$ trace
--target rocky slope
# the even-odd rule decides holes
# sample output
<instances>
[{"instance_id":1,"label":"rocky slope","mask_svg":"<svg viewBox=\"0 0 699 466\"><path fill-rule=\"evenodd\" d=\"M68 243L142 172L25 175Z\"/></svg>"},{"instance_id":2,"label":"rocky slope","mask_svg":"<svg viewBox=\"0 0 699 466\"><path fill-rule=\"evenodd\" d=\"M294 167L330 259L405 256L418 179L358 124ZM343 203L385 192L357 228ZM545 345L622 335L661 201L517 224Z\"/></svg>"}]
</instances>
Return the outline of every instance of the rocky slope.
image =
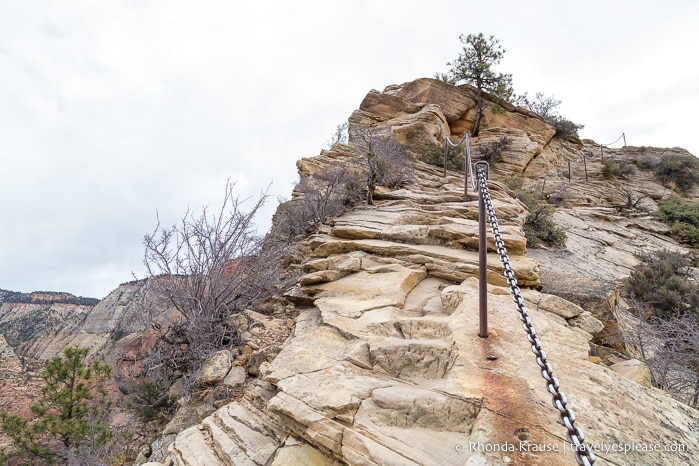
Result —
<instances>
[{"instance_id":1,"label":"rocky slope","mask_svg":"<svg viewBox=\"0 0 699 466\"><path fill-rule=\"evenodd\" d=\"M134 375L140 372L139 362L152 348L156 339L151 323L166 324L172 317L171 311L159 305L148 291L150 285L145 281L135 281L122 284L101 301L88 298L79 298L66 293L53 293L39 292L26 294L4 291L0 292L0 335L5 337L7 361L23 361L21 367L3 366L0 372L6 381L6 397L0 396L0 404L10 411L21 412L24 398L11 395L15 390L8 387L27 385L25 380L33 380L35 388L39 386L38 375L44 362L59 354L68 346L78 346L90 348L90 356L104 361L113 367L114 381L114 393L127 391ZM25 387L24 391L32 398L38 391Z\"/></svg>"},{"instance_id":2,"label":"rocky slope","mask_svg":"<svg viewBox=\"0 0 699 466\"><path fill-rule=\"evenodd\" d=\"M46 292L23 293L0 290L0 332L12 347L16 347L25 342L34 340L46 331L64 327L81 320L98 301L96 299L77 297L68 293Z\"/></svg>"},{"instance_id":3,"label":"rocky slope","mask_svg":"<svg viewBox=\"0 0 699 466\"><path fill-rule=\"evenodd\" d=\"M478 338L478 265L475 247L477 210L473 193L463 202L463 177L415 161L416 177L406 189L378 191L376 206L361 206L334 220L303 242L300 279L286 293L288 315L276 319L257 316L241 355L217 355L218 376L208 380L240 387L239 366L251 363L241 396L213 411L183 403L182 410L194 413L186 423L179 415L140 463L156 465L418 465L575 464L575 460L509 295L497 255L490 252L487 276L490 338ZM605 328L603 305L635 264L634 249L678 247L649 215L618 208L625 190L647 195L649 211L669 192L639 172L628 180L604 182L599 179L600 166L581 157L594 154L594 145L559 141L550 125L531 112L494 100L485 112L485 129L473 143L474 149L506 134L514 140L503 163L494 166L490 188L503 236L527 306L543 346L589 444L597 449L598 464L689 464L699 459L699 413L647 385L626 364L591 356L595 336ZM370 92L350 120L350 142L367 128L390 132L415 155L450 134L459 136L472 125L476 107L471 89L454 87L429 78ZM566 249L527 251L522 229L527 211L497 179L513 173L524 175L528 184L564 198L555 218L570 236ZM311 175L323 167L362 163L353 146L336 145L332 150L298 162L300 174ZM260 339L287 327L286 318L297 315L293 334L277 349L260 346ZM627 148L611 156L629 157L641 149ZM582 161L593 175L584 181L579 168ZM223 380L235 371L237 382ZM568 161L574 169L567 180Z\"/></svg>"},{"instance_id":4,"label":"rocky slope","mask_svg":"<svg viewBox=\"0 0 699 466\"><path fill-rule=\"evenodd\" d=\"M99 300L79 297L67 293L45 292L23 293L0 290L0 410L30 416L29 407L39 392L42 385L39 375L43 362L32 354L27 354L19 350L21 346L40 340L47 334L55 330L74 331L76 323L81 321Z\"/></svg>"},{"instance_id":5,"label":"rocky slope","mask_svg":"<svg viewBox=\"0 0 699 466\"><path fill-rule=\"evenodd\" d=\"M39 392L41 384L39 379L34 370L34 366L31 361L18 357L2 335L0 335L0 411L9 411L16 414L29 415L29 406L34 395Z\"/></svg>"}]
</instances>

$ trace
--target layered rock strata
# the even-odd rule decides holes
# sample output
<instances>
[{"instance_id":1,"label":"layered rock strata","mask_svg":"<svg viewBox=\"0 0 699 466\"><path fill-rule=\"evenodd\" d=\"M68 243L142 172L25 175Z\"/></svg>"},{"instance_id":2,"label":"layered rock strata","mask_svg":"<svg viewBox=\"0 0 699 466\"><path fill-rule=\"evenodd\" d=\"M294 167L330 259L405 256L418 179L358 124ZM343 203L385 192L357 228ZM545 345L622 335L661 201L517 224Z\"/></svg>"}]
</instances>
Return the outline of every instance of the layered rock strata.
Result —
<instances>
[{"instance_id":1,"label":"layered rock strata","mask_svg":"<svg viewBox=\"0 0 699 466\"><path fill-rule=\"evenodd\" d=\"M154 453L151 464L272 465L302 464L325 465L577 464L534 358L503 279L498 255L489 254L489 339L478 338L478 264L474 246L476 201L460 202L463 191L460 176L441 177L440 170L418 163L418 178L408 189L381 193L376 206L358 207L306 240L302 277L287 294L299 313L294 332L273 362L260 367L261 378L251 383L243 399L222 407L199 423L180 432L165 450ZM540 264L528 257L521 228L527 213L503 186L493 181L491 190L515 271L539 337L590 445L596 445L599 464L675 464L693 459L699 448L696 432L699 415L655 389L650 389L590 360L590 339L604 327L590 312L559 297L538 291ZM612 447L642 445L647 449L652 445L683 445L681 452L611 451ZM301 168L334 162L332 152L299 164Z\"/></svg>"}]
</instances>

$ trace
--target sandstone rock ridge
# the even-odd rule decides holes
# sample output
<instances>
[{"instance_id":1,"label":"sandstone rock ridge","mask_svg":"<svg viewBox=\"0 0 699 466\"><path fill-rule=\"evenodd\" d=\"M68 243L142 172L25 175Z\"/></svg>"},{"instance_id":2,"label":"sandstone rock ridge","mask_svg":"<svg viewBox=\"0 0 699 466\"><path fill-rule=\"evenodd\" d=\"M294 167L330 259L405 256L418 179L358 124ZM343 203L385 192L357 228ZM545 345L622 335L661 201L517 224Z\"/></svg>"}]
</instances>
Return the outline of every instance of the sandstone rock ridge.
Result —
<instances>
[{"instance_id":1,"label":"sandstone rock ridge","mask_svg":"<svg viewBox=\"0 0 699 466\"><path fill-rule=\"evenodd\" d=\"M577 464L519 321L491 238L487 273L490 338L478 338L477 199L472 191L464 201L463 175L418 161L426 149L442 145L446 135L459 137L472 127L476 109L473 89L422 78L369 93L349 119L349 142L297 162L300 175L314 177L326 167L343 166L362 171L363 155L353 142L368 132L391 133L413 159L415 178L401 189L378 188L375 206L359 205L322 225L315 233L303 239L289 265L290 276L298 276L282 292L287 307L277 316L254 316L244 357L220 356L218 381L235 368L256 360L248 374L235 401L195 413L195 405L183 403L181 410L195 414L173 421L142 463L151 465L416 465ZM699 413L640 380L629 363L619 364L598 338L600 333L620 323L608 314L619 311L618 283L637 265L636 249L682 248L650 213L671 193L642 171L627 180L603 180L600 156L593 141L566 141L555 137L555 128L535 114L494 98L487 104L480 136L472 141L474 155L493 140L507 137L512 142L500 161L492 166L489 186L507 250L537 332L588 443L595 449L599 464L688 464L699 460ZM525 185L561 199L554 220L566 229L569 239L565 249L528 249L523 227L529 212L500 180L513 175L523 176ZM606 151L606 158L658 157L661 149L628 147ZM625 191L647 197L647 210L624 211ZM275 348L259 346L265 335L276 335L293 316L293 333L285 340L266 338Z\"/></svg>"}]
</instances>

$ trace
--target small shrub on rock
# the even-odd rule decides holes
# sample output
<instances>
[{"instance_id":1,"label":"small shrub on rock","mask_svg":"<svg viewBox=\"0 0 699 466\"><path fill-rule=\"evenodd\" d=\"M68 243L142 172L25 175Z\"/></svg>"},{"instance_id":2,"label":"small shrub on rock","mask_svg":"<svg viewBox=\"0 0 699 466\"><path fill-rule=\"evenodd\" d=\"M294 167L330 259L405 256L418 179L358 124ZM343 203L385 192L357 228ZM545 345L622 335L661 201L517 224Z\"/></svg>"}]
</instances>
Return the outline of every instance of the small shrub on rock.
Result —
<instances>
[{"instance_id":1,"label":"small shrub on rock","mask_svg":"<svg viewBox=\"0 0 699 466\"><path fill-rule=\"evenodd\" d=\"M609 158L603 162L602 174L605 179L621 178L626 179L631 175L637 171L636 166L626 161L620 161Z\"/></svg>"},{"instance_id":2,"label":"small shrub on rock","mask_svg":"<svg viewBox=\"0 0 699 466\"><path fill-rule=\"evenodd\" d=\"M659 216L661 220L669 224L672 228L671 232L676 235L680 241L693 246L699 246L699 202L688 202L678 196L670 196L660 207L659 212Z\"/></svg>"},{"instance_id":3,"label":"small shrub on rock","mask_svg":"<svg viewBox=\"0 0 699 466\"><path fill-rule=\"evenodd\" d=\"M660 250L650 254L643 254L639 255L641 263L637 269L631 273L626 285L627 291L641 301L651 305L654 315L661 318L669 318L678 314L684 316L691 315L695 318L699 317L697 310L699 306L699 289L693 281L691 263L689 259L678 252L666 250Z\"/></svg>"},{"instance_id":4,"label":"small shrub on rock","mask_svg":"<svg viewBox=\"0 0 699 466\"><path fill-rule=\"evenodd\" d=\"M143 424L147 424L157 420L174 409L175 402L169 396L169 392L172 382L169 378L161 377L157 378L144 378L135 382L132 386L133 393L127 398L126 405L127 409L134 413Z\"/></svg>"},{"instance_id":5,"label":"small shrub on rock","mask_svg":"<svg viewBox=\"0 0 699 466\"><path fill-rule=\"evenodd\" d=\"M482 145L478 147L479 154L483 160L489 163L502 162L504 154L510 147L513 139L507 136L503 136L498 139Z\"/></svg>"},{"instance_id":6,"label":"small shrub on rock","mask_svg":"<svg viewBox=\"0 0 699 466\"><path fill-rule=\"evenodd\" d=\"M524 225L524 231L528 246L534 248L538 247L543 243L555 246L564 246L566 242L567 238L565 231L556 225L551 217L555 211L555 207L549 205L539 192L523 188L523 179L519 176L502 179L503 183L512 190L518 199L526 206L529 211L529 216Z\"/></svg>"},{"instance_id":7,"label":"small shrub on rock","mask_svg":"<svg viewBox=\"0 0 699 466\"><path fill-rule=\"evenodd\" d=\"M550 205L543 199L539 193L532 191L526 191L517 196L528 208L530 214L524 226L524 231L530 247L536 247L540 246L542 242L554 246L564 246L567 239L565 232L553 222L552 215L555 211L554 207Z\"/></svg>"},{"instance_id":8,"label":"small shrub on rock","mask_svg":"<svg viewBox=\"0 0 699 466\"><path fill-rule=\"evenodd\" d=\"M574 141L579 140L578 130L585 128L583 124L577 124L566 118L556 115L550 118L546 120L553 125L556 131L555 136L568 141Z\"/></svg>"},{"instance_id":9,"label":"small shrub on rock","mask_svg":"<svg viewBox=\"0 0 699 466\"><path fill-rule=\"evenodd\" d=\"M462 147L453 147L449 146L447 150L447 170L463 171L465 160ZM437 145L434 145L426 150L419 158L423 162L440 167L444 167L444 148Z\"/></svg>"},{"instance_id":10,"label":"small shrub on rock","mask_svg":"<svg viewBox=\"0 0 699 466\"><path fill-rule=\"evenodd\" d=\"M689 154L679 154L673 153L664 155L654 169L654 173L657 180L666 186L673 186L679 191L684 193L693 188L699 181L699 159Z\"/></svg>"},{"instance_id":11,"label":"small shrub on rock","mask_svg":"<svg viewBox=\"0 0 699 466\"><path fill-rule=\"evenodd\" d=\"M523 177L520 175L514 175L502 179L500 181L517 195L518 192L522 190L523 186Z\"/></svg>"},{"instance_id":12,"label":"small shrub on rock","mask_svg":"<svg viewBox=\"0 0 699 466\"><path fill-rule=\"evenodd\" d=\"M342 215L352 203L359 201L365 197L366 187L361 175L345 168L332 169L327 167L315 176L303 176L295 187L298 197L288 201L281 201L276 213L274 223L279 226L274 233L278 236L282 236L279 240L288 242L299 236L303 236L315 232L328 218Z\"/></svg>"}]
</instances>

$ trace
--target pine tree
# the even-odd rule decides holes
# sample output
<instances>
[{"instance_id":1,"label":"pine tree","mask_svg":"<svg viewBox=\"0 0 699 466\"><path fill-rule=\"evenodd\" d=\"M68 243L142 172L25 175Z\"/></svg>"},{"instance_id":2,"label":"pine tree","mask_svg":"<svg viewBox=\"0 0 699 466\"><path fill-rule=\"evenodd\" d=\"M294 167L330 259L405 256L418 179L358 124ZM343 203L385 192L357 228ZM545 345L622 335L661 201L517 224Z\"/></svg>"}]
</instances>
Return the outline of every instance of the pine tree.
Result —
<instances>
[{"instance_id":1,"label":"pine tree","mask_svg":"<svg viewBox=\"0 0 699 466\"><path fill-rule=\"evenodd\" d=\"M42 388L40 400L29 408L36 417L30 421L9 412L0 412L0 427L11 440L10 448L6 448L0 451L0 464L4 464L10 458L17 458L30 464L54 464L68 453L75 455L85 451L94 451L104 446L112 436L107 420L112 407L107 398L105 383L111 375L111 367L96 361L87 363L88 349L75 346L64 349L63 354L53 358L46 364L42 377L46 385Z\"/></svg>"},{"instance_id":2,"label":"pine tree","mask_svg":"<svg viewBox=\"0 0 699 466\"><path fill-rule=\"evenodd\" d=\"M465 82L476 87L477 93L477 112L472 135L477 137L485 102L483 91L488 92L506 100L511 100L513 95L512 84L512 76L508 74L497 73L492 69L494 65L499 64L504 55L505 51L499 44L499 40L493 36L485 37L482 32L478 34L460 35L460 39L464 46L458 58L454 61L446 64L451 67L447 79L452 82Z\"/></svg>"}]
</instances>

